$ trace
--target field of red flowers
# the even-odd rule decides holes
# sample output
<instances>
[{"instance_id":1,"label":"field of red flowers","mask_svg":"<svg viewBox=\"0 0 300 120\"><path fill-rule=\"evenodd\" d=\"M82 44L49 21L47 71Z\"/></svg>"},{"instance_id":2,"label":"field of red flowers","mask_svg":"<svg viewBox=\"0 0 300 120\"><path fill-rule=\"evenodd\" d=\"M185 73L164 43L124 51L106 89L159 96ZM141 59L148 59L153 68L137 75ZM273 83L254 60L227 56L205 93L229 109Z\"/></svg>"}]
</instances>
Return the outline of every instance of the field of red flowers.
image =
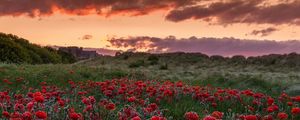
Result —
<instances>
[{"instance_id":1,"label":"field of red flowers","mask_svg":"<svg viewBox=\"0 0 300 120\"><path fill-rule=\"evenodd\" d=\"M63 87L59 86L51 85L46 82L41 82L35 87L22 86L21 90L16 91L8 87L15 84L21 84L26 81L20 78L14 81L7 79L2 79L1 85L8 84L6 87L1 88L0 97L0 103L1 119L14 120L70 120L236 120L300 120L300 96L292 97L284 93L276 97L248 90L226 89L216 88L209 86L192 86L180 81L175 82L150 80L147 81L123 79L115 79L98 82L89 80L82 82L76 82L69 79L67 85Z\"/></svg>"}]
</instances>

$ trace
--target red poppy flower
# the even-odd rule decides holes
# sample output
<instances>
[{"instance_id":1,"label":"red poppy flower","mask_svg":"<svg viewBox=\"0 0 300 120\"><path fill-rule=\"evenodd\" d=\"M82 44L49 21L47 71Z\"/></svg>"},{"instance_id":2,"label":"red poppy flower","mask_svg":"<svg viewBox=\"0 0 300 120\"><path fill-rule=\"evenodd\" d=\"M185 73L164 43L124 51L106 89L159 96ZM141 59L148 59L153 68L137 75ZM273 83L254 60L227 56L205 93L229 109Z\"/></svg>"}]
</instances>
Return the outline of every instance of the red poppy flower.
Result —
<instances>
[{"instance_id":1,"label":"red poppy flower","mask_svg":"<svg viewBox=\"0 0 300 120\"><path fill-rule=\"evenodd\" d=\"M267 109L267 112L272 113L270 112L274 112L273 106L269 106Z\"/></svg>"},{"instance_id":2,"label":"red poppy flower","mask_svg":"<svg viewBox=\"0 0 300 120\"><path fill-rule=\"evenodd\" d=\"M140 120L142 119L138 116L134 117L130 120Z\"/></svg>"},{"instance_id":3,"label":"red poppy flower","mask_svg":"<svg viewBox=\"0 0 300 120\"><path fill-rule=\"evenodd\" d=\"M195 112L188 112L186 113L185 114L185 119L188 120L199 120L199 115Z\"/></svg>"},{"instance_id":4,"label":"red poppy flower","mask_svg":"<svg viewBox=\"0 0 300 120\"><path fill-rule=\"evenodd\" d=\"M288 106L293 106L293 102L287 102Z\"/></svg>"},{"instance_id":5,"label":"red poppy flower","mask_svg":"<svg viewBox=\"0 0 300 120\"><path fill-rule=\"evenodd\" d=\"M82 115L74 112L72 112L72 114L71 112L69 116L70 118L70 119L74 120L78 120L81 116Z\"/></svg>"},{"instance_id":6,"label":"red poppy flower","mask_svg":"<svg viewBox=\"0 0 300 120\"><path fill-rule=\"evenodd\" d=\"M258 120L257 116L255 115L246 115L244 118L244 120Z\"/></svg>"},{"instance_id":7,"label":"red poppy flower","mask_svg":"<svg viewBox=\"0 0 300 120\"><path fill-rule=\"evenodd\" d=\"M6 111L3 111L2 114L2 116L6 117L4 118L9 118L10 117L10 113Z\"/></svg>"},{"instance_id":8,"label":"red poppy flower","mask_svg":"<svg viewBox=\"0 0 300 120\"><path fill-rule=\"evenodd\" d=\"M210 115L218 119L222 119L223 115L223 113L218 111L215 111Z\"/></svg>"},{"instance_id":9,"label":"red poppy flower","mask_svg":"<svg viewBox=\"0 0 300 120\"><path fill-rule=\"evenodd\" d=\"M291 112L293 113L291 114L297 115L295 114L300 114L300 108L298 107L294 107L296 108L292 108Z\"/></svg>"},{"instance_id":10,"label":"red poppy flower","mask_svg":"<svg viewBox=\"0 0 300 120\"><path fill-rule=\"evenodd\" d=\"M47 113L43 111L37 111L35 114L37 118L42 119L46 119L47 117Z\"/></svg>"},{"instance_id":11,"label":"red poppy flower","mask_svg":"<svg viewBox=\"0 0 300 120\"><path fill-rule=\"evenodd\" d=\"M263 120L274 120L273 116L271 115L267 115L263 117Z\"/></svg>"},{"instance_id":12,"label":"red poppy flower","mask_svg":"<svg viewBox=\"0 0 300 120\"><path fill-rule=\"evenodd\" d=\"M281 112L277 114L277 118L281 120L285 120L288 119L288 114L284 113L285 112Z\"/></svg>"},{"instance_id":13,"label":"red poppy flower","mask_svg":"<svg viewBox=\"0 0 300 120\"><path fill-rule=\"evenodd\" d=\"M207 116L202 119L204 120L218 120L214 117L212 116Z\"/></svg>"},{"instance_id":14,"label":"red poppy flower","mask_svg":"<svg viewBox=\"0 0 300 120\"><path fill-rule=\"evenodd\" d=\"M34 106L34 102L29 102L26 106L27 110L30 111L32 110Z\"/></svg>"},{"instance_id":15,"label":"red poppy flower","mask_svg":"<svg viewBox=\"0 0 300 120\"><path fill-rule=\"evenodd\" d=\"M32 116L33 115L29 112L24 112L22 115L23 120L31 120Z\"/></svg>"},{"instance_id":16,"label":"red poppy flower","mask_svg":"<svg viewBox=\"0 0 300 120\"><path fill-rule=\"evenodd\" d=\"M136 97L132 96L134 97L130 97L126 100L128 100L128 102L134 102L136 99Z\"/></svg>"},{"instance_id":17,"label":"red poppy flower","mask_svg":"<svg viewBox=\"0 0 300 120\"><path fill-rule=\"evenodd\" d=\"M109 103L104 107L108 110L114 110L115 108L115 104L113 103Z\"/></svg>"},{"instance_id":18,"label":"red poppy flower","mask_svg":"<svg viewBox=\"0 0 300 120\"><path fill-rule=\"evenodd\" d=\"M40 102L40 103L44 102L44 97L41 92L35 92L33 95L34 99L36 102Z\"/></svg>"},{"instance_id":19,"label":"red poppy flower","mask_svg":"<svg viewBox=\"0 0 300 120\"><path fill-rule=\"evenodd\" d=\"M267 99L267 103L269 106L272 105L274 103L274 99L270 97Z\"/></svg>"},{"instance_id":20,"label":"red poppy flower","mask_svg":"<svg viewBox=\"0 0 300 120\"><path fill-rule=\"evenodd\" d=\"M152 120L166 120L166 118L158 116L153 116L149 119Z\"/></svg>"}]
</instances>

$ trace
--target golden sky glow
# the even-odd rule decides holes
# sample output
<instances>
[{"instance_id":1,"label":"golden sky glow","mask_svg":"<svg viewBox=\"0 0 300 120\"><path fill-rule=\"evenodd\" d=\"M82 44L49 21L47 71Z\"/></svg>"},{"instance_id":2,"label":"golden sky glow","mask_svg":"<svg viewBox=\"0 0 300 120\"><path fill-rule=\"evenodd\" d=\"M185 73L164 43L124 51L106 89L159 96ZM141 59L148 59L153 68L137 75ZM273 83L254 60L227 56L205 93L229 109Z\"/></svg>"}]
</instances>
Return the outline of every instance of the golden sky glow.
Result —
<instances>
[{"instance_id":1,"label":"golden sky glow","mask_svg":"<svg viewBox=\"0 0 300 120\"><path fill-rule=\"evenodd\" d=\"M270 26L268 25L258 25L236 24L224 26L220 25L210 25L206 22L194 20L188 20L176 23L164 20L165 12L156 12L149 15L133 17L125 16L112 16L108 18L101 16L94 15L82 16L73 16L58 14L52 16L40 18L32 18L24 16L18 17L5 16L0 18L0 22L1 32L10 33L23 37L35 43L43 45L52 45L69 46L71 45L89 47L105 47L107 44L106 39L113 36L119 37L136 36L142 36L165 37L171 35L181 38L187 38L192 36L201 37L214 37L218 38L227 37L231 37L245 39L257 39L264 40L262 39L277 40L288 40L300 38L300 34L296 31L300 31L300 27L296 26L281 25L277 26L280 30L273 33L268 36L262 37L260 36L250 35L251 31L258 29L263 29ZM79 38L87 34L93 36L93 38L89 40L82 40Z\"/></svg>"}]
</instances>

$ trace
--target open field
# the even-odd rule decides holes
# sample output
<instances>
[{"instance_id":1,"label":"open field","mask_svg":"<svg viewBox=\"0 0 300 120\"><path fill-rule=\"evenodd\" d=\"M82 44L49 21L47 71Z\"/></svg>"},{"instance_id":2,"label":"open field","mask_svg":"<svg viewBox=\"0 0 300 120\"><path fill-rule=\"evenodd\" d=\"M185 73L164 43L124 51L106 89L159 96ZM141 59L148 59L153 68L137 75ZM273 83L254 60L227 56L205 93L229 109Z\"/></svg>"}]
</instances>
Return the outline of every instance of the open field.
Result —
<instances>
[{"instance_id":1,"label":"open field","mask_svg":"<svg viewBox=\"0 0 300 120\"><path fill-rule=\"evenodd\" d=\"M132 119L136 120L140 119L163 120L163 119L178 120L186 119L193 120L210 118L229 120L235 119L246 120L252 120L254 116L258 119L269 117L276 119L280 117L297 120L300 119L298 115L299 97L291 97L298 95L299 71L296 69L269 67L264 66L230 65L185 61L181 61L177 58L173 63L162 58L155 64L150 64L146 57L139 57L126 59L113 57L102 57L94 59L83 61L72 64L18 65L14 64L0 64L1 92L1 104L2 118L8 117L6 112L8 112L10 117L25 117L27 112L29 117L35 119L39 117L44 117L34 114L38 111L45 111L48 119L102 119L106 120L125 119ZM139 59L144 59L144 62L134 65Z\"/></svg>"}]
</instances>

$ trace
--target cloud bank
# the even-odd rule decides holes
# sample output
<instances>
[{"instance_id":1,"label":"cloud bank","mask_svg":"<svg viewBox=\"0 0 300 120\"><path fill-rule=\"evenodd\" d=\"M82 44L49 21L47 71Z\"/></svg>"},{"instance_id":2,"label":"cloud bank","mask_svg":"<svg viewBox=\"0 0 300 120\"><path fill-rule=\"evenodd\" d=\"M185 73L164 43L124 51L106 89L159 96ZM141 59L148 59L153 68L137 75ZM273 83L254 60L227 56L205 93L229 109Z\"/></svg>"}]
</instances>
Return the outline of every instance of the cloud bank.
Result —
<instances>
[{"instance_id":1,"label":"cloud bank","mask_svg":"<svg viewBox=\"0 0 300 120\"><path fill-rule=\"evenodd\" d=\"M253 56L257 56L269 54L282 54L287 53L296 52L300 53L300 41L293 40L287 41L281 41L263 40L265 41L257 40L246 40L231 38L200 38L194 37L178 39L174 36L170 36L165 38L150 37L146 36L139 37L117 38L113 38L108 41L112 48L129 49L135 51L144 51L153 53L172 52L199 52L204 53L208 55L214 55L231 56L236 55Z\"/></svg>"},{"instance_id":2,"label":"cloud bank","mask_svg":"<svg viewBox=\"0 0 300 120\"><path fill-rule=\"evenodd\" d=\"M189 6L178 9L172 10L166 17L167 20L177 22L183 21L189 19L195 19L209 22L217 24L223 24L227 25L228 24L238 23L257 24L272 24L276 25L285 24L289 24L300 25L300 14L296 11L300 10L300 0L287 0L282 2L278 2L275 4L271 4L273 0L230 0L226 2L221 1L209 4L201 5Z\"/></svg>"},{"instance_id":3,"label":"cloud bank","mask_svg":"<svg viewBox=\"0 0 300 120\"><path fill-rule=\"evenodd\" d=\"M157 10L164 9L175 8L186 5L191 4L197 0L0 0L0 16L19 16L23 15L32 17L49 16L55 13L61 13L73 15L83 15L96 14L105 16L122 13L132 15L144 15Z\"/></svg>"},{"instance_id":4,"label":"cloud bank","mask_svg":"<svg viewBox=\"0 0 300 120\"><path fill-rule=\"evenodd\" d=\"M169 21L178 22L190 19L200 20L216 24L224 24L224 25L236 23L259 24L272 24L276 25L285 24L291 24L300 25L300 14L296 11L300 11L300 0L212 0L140 0L0 0L0 16L24 16L37 17L50 16L56 13L60 13L72 15L85 15L96 14L102 16L110 16L118 14L122 14L132 16L146 15L158 10L163 10L167 12L165 19Z\"/></svg>"}]
</instances>

